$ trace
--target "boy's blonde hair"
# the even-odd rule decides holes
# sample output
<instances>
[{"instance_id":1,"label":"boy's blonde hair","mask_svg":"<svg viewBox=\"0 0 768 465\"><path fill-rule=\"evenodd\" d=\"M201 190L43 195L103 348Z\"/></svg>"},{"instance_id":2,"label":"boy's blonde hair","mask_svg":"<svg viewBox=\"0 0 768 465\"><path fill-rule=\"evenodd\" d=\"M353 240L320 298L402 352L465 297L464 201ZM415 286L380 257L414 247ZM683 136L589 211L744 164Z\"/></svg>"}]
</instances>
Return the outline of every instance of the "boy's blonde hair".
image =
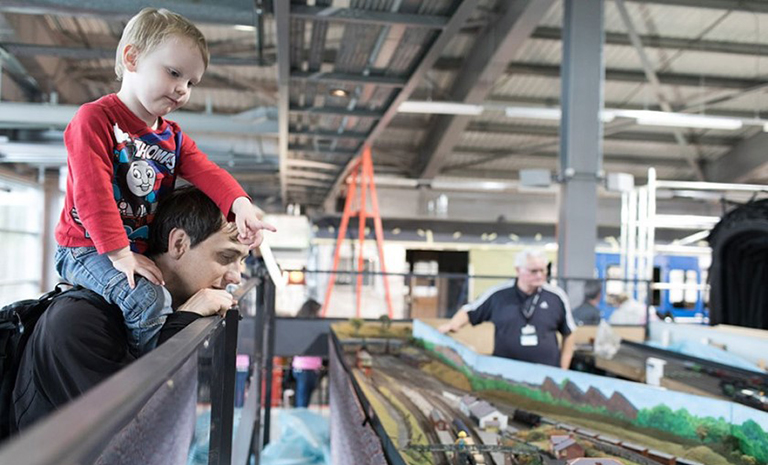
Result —
<instances>
[{"instance_id":1,"label":"boy's blonde hair","mask_svg":"<svg viewBox=\"0 0 768 465\"><path fill-rule=\"evenodd\" d=\"M118 81L122 80L124 68L123 57L123 51L128 44L133 45L140 54L149 52L159 45L170 36L174 35L189 38L197 45L204 61L204 66L206 70L209 62L209 53L206 41L201 31L192 23L184 17L166 9L144 8L129 21L124 30L116 52L115 70Z\"/></svg>"}]
</instances>

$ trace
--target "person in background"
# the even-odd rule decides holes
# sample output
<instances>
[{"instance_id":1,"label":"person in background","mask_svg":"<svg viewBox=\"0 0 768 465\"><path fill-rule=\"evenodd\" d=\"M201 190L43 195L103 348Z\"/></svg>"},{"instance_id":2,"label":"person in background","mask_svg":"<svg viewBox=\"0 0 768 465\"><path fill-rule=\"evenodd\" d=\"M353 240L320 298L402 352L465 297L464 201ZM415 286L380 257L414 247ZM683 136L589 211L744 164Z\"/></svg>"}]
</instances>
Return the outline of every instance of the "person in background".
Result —
<instances>
[{"instance_id":1,"label":"person in background","mask_svg":"<svg viewBox=\"0 0 768 465\"><path fill-rule=\"evenodd\" d=\"M617 309L612 312L607 322L612 325L645 325L647 318L647 307L625 293L621 293L618 297L617 301L619 305ZM655 312L652 312L653 316L655 316Z\"/></svg>"},{"instance_id":2,"label":"person in background","mask_svg":"<svg viewBox=\"0 0 768 465\"><path fill-rule=\"evenodd\" d=\"M144 8L127 23L117 49L115 71L121 90L80 107L64 133L68 170L64 207L54 234L58 245L55 258L57 272L67 281L90 289L121 309L125 318L132 354L139 356L154 348L164 321L172 312L173 304L161 270L146 255L148 234L160 200L172 193L179 176L196 186L212 199L227 219L236 223L239 240L253 249L262 242L262 229L275 230L258 219L260 211L233 177L210 160L182 130L177 123L163 118L189 101L192 88L200 82L210 60L207 44L202 32L184 17L164 9Z\"/></svg>"},{"instance_id":3,"label":"person in background","mask_svg":"<svg viewBox=\"0 0 768 465\"><path fill-rule=\"evenodd\" d=\"M601 313L598 306L602 296L602 281L594 279L586 281L584 288L584 301L580 306L573 310L573 317L575 321L579 326L584 325L599 325L601 318Z\"/></svg>"},{"instance_id":4,"label":"person in background","mask_svg":"<svg viewBox=\"0 0 768 465\"><path fill-rule=\"evenodd\" d=\"M468 323L476 325L485 321L493 321L495 328L495 339L493 355L524 361L549 365L569 369L574 349L574 340L572 333L575 328L567 296L562 289L546 283L547 259L543 251L536 249L525 249L518 254L515 263L518 277L492 288L475 301L461 308L450 321L437 329L442 332L456 331ZM556 332L562 334L562 348L558 346Z\"/></svg>"},{"instance_id":5,"label":"person in background","mask_svg":"<svg viewBox=\"0 0 768 465\"><path fill-rule=\"evenodd\" d=\"M317 356L294 356L292 363L292 373L296 382L296 389L295 406L298 408L305 408L309 406L312 394L318 383L323 363L322 358ZM309 298L302 306L296 316L298 318L316 318L322 306L316 300Z\"/></svg>"}]
</instances>

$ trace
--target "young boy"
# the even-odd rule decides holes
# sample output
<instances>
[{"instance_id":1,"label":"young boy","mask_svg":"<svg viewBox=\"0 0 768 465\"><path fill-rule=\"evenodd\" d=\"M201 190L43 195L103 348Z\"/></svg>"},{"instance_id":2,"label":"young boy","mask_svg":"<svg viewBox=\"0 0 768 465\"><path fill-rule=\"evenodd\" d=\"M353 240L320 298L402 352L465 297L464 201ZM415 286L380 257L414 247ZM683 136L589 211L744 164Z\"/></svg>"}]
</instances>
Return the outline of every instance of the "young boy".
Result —
<instances>
[{"instance_id":1,"label":"young boy","mask_svg":"<svg viewBox=\"0 0 768 465\"><path fill-rule=\"evenodd\" d=\"M179 176L194 184L213 200L228 219L236 221L239 241L254 247L262 242L262 229L276 230L258 219L258 209L234 179L208 159L175 123L162 117L189 101L191 88L200 81L208 64L209 55L205 39L200 31L184 17L164 9L145 8L128 22L117 49L115 71L122 83L119 91L82 106L66 129L64 139L68 154L68 176L65 203L55 234L58 245L55 259L57 271L66 280L93 290L121 308L127 325L131 347L137 356L153 349L166 316L172 312L170 295L163 285L162 274L152 261L140 254L146 252L148 233L158 202L172 191ZM223 263L229 257L210 257ZM135 273L147 279L135 280Z\"/></svg>"}]
</instances>

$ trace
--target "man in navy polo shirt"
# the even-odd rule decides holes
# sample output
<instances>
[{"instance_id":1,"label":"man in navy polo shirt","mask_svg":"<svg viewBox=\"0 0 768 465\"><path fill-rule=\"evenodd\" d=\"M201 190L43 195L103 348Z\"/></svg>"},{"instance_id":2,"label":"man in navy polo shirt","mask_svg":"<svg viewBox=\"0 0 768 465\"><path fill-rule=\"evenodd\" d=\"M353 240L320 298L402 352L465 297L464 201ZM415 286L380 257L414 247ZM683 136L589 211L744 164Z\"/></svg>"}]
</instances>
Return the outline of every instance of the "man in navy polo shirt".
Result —
<instances>
[{"instance_id":1,"label":"man in navy polo shirt","mask_svg":"<svg viewBox=\"0 0 768 465\"><path fill-rule=\"evenodd\" d=\"M456 331L467 323L474 325L490 320L495 326L495 343L493 355L524 361L568 368L573 354L574 341L572 335L575 325L566 294L559 288L546 283L547 259L543 252L537 249L526 249L516 256L517 278L492 288L475 301L462 307L449 322L439 327L440 332ZM558 345L556 332L562 333L562 350Z\"/></svg>"}]
</instances>

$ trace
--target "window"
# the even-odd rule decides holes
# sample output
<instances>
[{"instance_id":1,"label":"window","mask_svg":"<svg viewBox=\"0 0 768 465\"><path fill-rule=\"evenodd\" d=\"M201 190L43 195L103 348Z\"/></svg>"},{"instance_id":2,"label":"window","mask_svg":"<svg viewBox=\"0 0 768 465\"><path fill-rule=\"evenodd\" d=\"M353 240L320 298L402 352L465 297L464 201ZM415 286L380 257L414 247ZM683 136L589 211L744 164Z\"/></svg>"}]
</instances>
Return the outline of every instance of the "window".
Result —
<instances>
[{"instance_id":1,"label":"window","mask_svg":"<svg viewBox=\"0 0 768 465\"><path fill-rule=\"evenodd\" d=\"M338 271L344 273L336 274L335 285L356 285L357 279L358 262L356 258L341 257L339 263ZM374 260L363 258L363 286L365 287L373 285L375 275L367 274L376 271L376 265Z\"/></svg>"},{"instance_id":2,"label":"window","mask_svg":"<svg viewBox=\"0 0 768 465\"><path fill-rule=\"evenodd\" d=\"M43 192L41 188L0 177L0 307L16 300L36 297L40 294L42 258L42 214L44 206Z\"/></svg>"},{"instance_id":3,"label":"window","mask_svg":"<svg viewBox=\"0 0 768 465\"><path fill-rule=\"evenodd\" d=\"M697 286L698 284L698 273L694 270L673 269L669 271L669 282L670 288L668 292L669 300L670 304L675 308L694 308L697 300L698 294Z\"/></svg>"}]
</instances>

